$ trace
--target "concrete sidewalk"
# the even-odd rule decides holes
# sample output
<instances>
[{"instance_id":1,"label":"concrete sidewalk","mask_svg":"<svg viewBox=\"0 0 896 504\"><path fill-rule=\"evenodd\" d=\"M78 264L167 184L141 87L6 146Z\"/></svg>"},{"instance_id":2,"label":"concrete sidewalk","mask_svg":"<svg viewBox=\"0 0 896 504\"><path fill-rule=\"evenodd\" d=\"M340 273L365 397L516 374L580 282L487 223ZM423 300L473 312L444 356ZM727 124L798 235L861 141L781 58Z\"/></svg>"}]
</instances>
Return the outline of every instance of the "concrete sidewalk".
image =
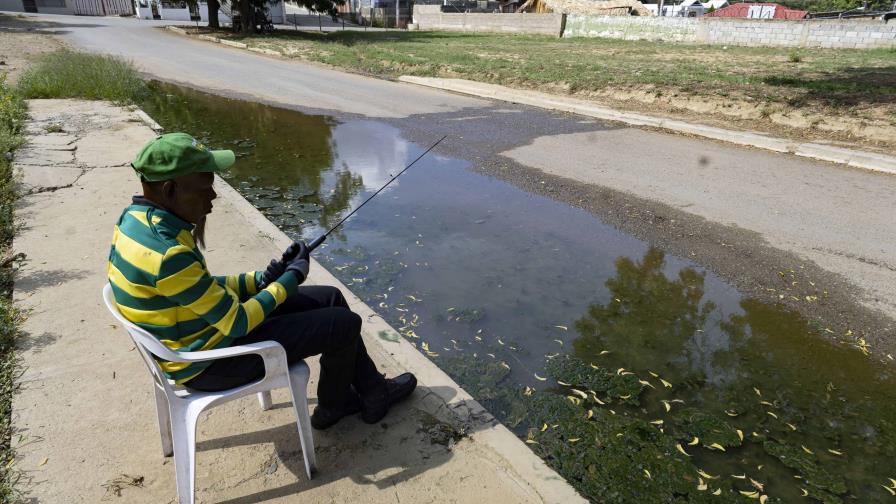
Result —
<instances>
[{"instance_id":1,"label":"concrete sidewalk","mask_svg":"<svg viewBox=\"0 0 896 504\"><path fill-rule=\"evenodd\" d=\"M66 100L29 101L28 145L15 158L25 192L17 214L24 225L14 245L29 257L16 282L15 300L30 312L20 350L26 369L14 406L14 424L20 436L17 465L29 477L24 491L31 503L176 502L173 461L162 456L156 424L149 374L122 328L117 326L100 301L113 222L139 186L128 164L134 152L155 134L138 113L104 103ZM522 503L583 501L570 486L440 370L403 339L392 341L393 329L316 263L309 282L341 286L353 307L365 320L364 338L376 363L390 375L407 369L419 375L420 388L408 402L394 409L382 424L370 426L350 417L329 431L315 433L319 472L311 482L306 479L293 416L283 390L274 393L275 408L263 413L253 396L212 410L199 421L196 494L200 502L246 503L251 502L493 502ZM213 272L236 272L259 268L286 246L288 239L227 185L219 183L215 212L210 217L207 257ZM312 378L317 378L317 361L312 360ZM309 391L313 405L314 380Z\"/></svg>"}]
</instances>

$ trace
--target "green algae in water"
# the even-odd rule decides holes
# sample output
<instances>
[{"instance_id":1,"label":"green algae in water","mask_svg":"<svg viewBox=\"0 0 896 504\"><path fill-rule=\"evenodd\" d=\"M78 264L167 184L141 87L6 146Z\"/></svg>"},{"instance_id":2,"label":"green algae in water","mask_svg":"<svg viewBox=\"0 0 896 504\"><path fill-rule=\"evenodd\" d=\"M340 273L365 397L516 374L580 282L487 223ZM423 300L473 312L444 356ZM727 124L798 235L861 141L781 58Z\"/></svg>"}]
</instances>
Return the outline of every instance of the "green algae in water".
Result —
<instances>
[{"instance_id":1,"label":"green algae in water","mask_svg":"<svg viewBox=\"0 0 896 504\"><path fill-rule=\"evenodd\" d=\"M694 409L684 409L676 415L676 428L683 434L682 439L687 440L697 437L702 445L707 446L717 444L725 448L739 447L742 442L737 430L720 417Z\"/></svg>"},{"instance_id":2,"label":"green algae in water","mask_svg":"<svg viewBox=\"0 0 896 504\"><path fill-rule=\"evenodd\" d=\"M772 440L763 442L763 448L766 452L780 460L785 466L796 471L805 484L810 496L826 504L838 504L843 501L837 496L847 493L846 481L839 475L831 474L819 465L817 458L800 447L789 446Z\"/></svg>"},{"instance_id":3,"label":"green algae in water","mask_svg":"<svg viewBox=\"0 0 896 504\"><path fill-rule=\"evenodd\" d=\"M526 404L530 419L537 425L548 425L544 428L530 427L527 437L530 447L578 489L585 497L594 502L635 503L733 502L748 501L734 491L726 480L708 480L706 490L698 490L699 482L698 468L675 449L676 441L646 421L595 409L590 420L583 409L556 395L536 392ZM721 496L711 494L720 490Z\"/></svg>"},{"instance_id":4,"label":"green algae in water","mask_svg":"<svg viewBox=\"0 0 896 504\"><path fill-rule=\"evenodd\" d=\"M610 402L614 399L622 403L633 405L639 405L639 396L643 388L638 377L633 374L625 374L592 365L574 357L566 356L559 356L549 360L546 366L548 372L554 379L588 391L607 395L601 398L605 402Z\"/></svg>"}]
</instances>

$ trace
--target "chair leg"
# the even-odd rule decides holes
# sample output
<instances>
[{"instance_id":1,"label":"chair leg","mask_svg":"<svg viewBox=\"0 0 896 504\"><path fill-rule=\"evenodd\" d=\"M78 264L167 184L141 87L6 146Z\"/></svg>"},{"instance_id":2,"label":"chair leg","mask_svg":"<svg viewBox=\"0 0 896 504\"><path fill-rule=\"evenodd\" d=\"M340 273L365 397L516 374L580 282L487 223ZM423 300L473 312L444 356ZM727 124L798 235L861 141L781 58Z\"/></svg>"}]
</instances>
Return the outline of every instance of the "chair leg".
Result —
<instances>
[{"instance_id":1,"label":"chair leg","mask_svg":"<svg viewBox=\"0 0 896 504\"><path fill-rule=\"evenodd\" d=\"M269 410L272 406L272 400L270 391L264 391L258 393L258 397L262 410L265 411Z\"/></svg>"},{"instance_id":2,"label":"chair leg","mask_svg":"<svg viewBox=\"0 0 896 504\"><path fill-rule=\"evenodd\" d=\"M295 412L297 419L297 423L306 471L308 478L312 479L312 474L316 472L316 460L313 436L308 410L307 395L307 381L290 373L290 391Z\"/></svg>"},{"instance_id":3,"label":"chair leg","mask_svg":"<svg viewBox=\"0 0 896 504\"><path fill-rule=\"evenodd\" d=\"M196 428L199 412L193 412L186 408L171 408L171 423L173 434L174 456L178 500L179 504L195 504L195 454Z\"/></svg>"},{"instance_id":4,"label":"chair leg","mask_svg":"<svg viewBox=\"0 0 896 504\"><path fill-rule=\"evenodd\" d=\"M164 392L154 385L153 387L155 396L157 415L163 454L166 458L173 455L172 438L170 418L169 405L167 398Z\"/></svg>"}]
</instances>

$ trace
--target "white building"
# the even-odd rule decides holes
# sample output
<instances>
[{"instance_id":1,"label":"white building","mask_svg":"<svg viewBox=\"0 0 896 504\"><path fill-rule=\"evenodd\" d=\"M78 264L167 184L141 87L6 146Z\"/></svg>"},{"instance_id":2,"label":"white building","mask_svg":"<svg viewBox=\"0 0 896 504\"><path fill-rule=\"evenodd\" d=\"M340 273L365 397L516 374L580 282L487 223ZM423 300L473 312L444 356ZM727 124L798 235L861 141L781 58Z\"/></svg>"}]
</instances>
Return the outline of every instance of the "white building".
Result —
<instances>
[{"instance_id":1,"label":"white building","mask_svg":"<svg viewBox=\"0 0 896 504\"><path fill-rule=\"evenodd\" d=\"M677 4L671 0L663 4L662 13L659 13L659 4L643 4L654 16L675 17L701 17L712 8L714 10L730 5L728 0L710 0L707 2L701 2L698 0L684 0Z\"/></svg>"},{"instance_id":2,"label":"white building","mask_svg":"<svg viewBox=\"0 0 896 504\"><path fill-rule=\"evenodd\" d=\"M205 1L201 1L191 6L186 1L166 0L135 0L136 16L142 19L155 19L208 22L208 5ZM282 0L268 0L267 4L269 16L274 24L285 24L284 4ZM218 13L219 21L223 24L231 22L230 12L230 3L221 6Z\"/></svg>"}]
</instances>

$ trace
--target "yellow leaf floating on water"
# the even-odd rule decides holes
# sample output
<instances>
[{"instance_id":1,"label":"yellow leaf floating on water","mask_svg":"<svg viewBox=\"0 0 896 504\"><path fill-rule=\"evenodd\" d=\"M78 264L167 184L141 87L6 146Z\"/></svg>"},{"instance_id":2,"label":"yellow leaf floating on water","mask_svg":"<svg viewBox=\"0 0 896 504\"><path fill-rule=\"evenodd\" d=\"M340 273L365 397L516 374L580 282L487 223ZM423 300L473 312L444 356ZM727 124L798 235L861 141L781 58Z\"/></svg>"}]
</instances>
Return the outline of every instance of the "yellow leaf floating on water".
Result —
<instances>
[{"instance_id":1,"label":"yellow leaf floating on water","mask_svg":"<svg viewBox=\"0 0 896 504\"><path fill-rule=\"evenodd\" d=\"M588 397L586 393L580 390L573 388L572 387L571 391L579 396L584 399L587 399Z\"/></svg>"},{"instance_id":2,"label":"yellow leaf floating on water","mask_svg":"<svg viewBox=\"0 0 896 504\"><path fill-rule=\"evenodd\" d=\"M648 371L648 372L651 376L655 378L659 378L659 375L657 373L650 371Z\"/></svg>"},{"instance_id":3,"label":"yellow leaf floating on water","mask_svg":"<svg viewBox=\"0 0 896 504\"><path fill-rule=\"evenodd\" d=\"M791 430L795 431L798 429L793 424L786 422L785 423Z\"/></svg>"},{"instance_id":4,"label":"yellow leaf floating on water","mask_svg":"<svg viewBox=\"0 0 896 504\"><path fill-rule=\"evenodd\" d=\"M719 496L717 495L721 495L722 492L721 489L717 489L711 493L713 494L711 495Z\"/></svg>"},{"instance_id":5,"label":"yellow leaf floating on water","mask_svg":"<svg viewBox=\"0 0 896 504\"><path fill-rule=\"evenodd\" d=\"M678 451L684 455L690 457L690 456L684 449L679 442L676 445L677 452Z\"/></svg>"},{"instance_id":6,"label":"yellow leaf floating on water","mask_svg":"<svg viewBox=\"0 0 896 504\"><path fill-rule=\"evenodd\" d=\"M806 489L802 488L800 488L801 492L802 492L801 496L805 497L809 495L809 493Z\"/></svg>"},{"instance_id":7,"label":"yellow leaf floating on water","mask_svg":"<svg viewBox=\"0 0 896 504\"><path fill-rule=\"evenodd\" d=\"M540 381L546 381L547 379L538 375L537 373L534 373L535 378Z\"/></svg>"},{"instance_id":8,"label":"yellow leaf floating on water","mask_svg":"<svg viewBox=\"0 0 896 504\"><path fill-rule=\"evenodd\" d=\"M843 454L843 453L837 450L829 449L827 451L832 454L839 456L842 456ZM896 485L896 483L893 484Z\"/></svg>"},{"instance_id":9,"label":"yellow leaf floating on water","mask_svg":"<svg viewBox=\"0 0 896 504\"><path fill-rule=\"evenodd\" d=\"M709 488L708 487L702 478L698 478L699 482L698 483L697 490L700 491L705 491Z\"/></svg>"},{"instance_id":10,"label":"yellow leaf floating on water","mask_svg":"<svg viewBox=\"0 0 896 504\"><path fill-rule=\"evenodd\" d=\"M701 469L698 469L697 473L701 476L710 480L719 478L719 476L714 476L707 473Z\"/></svg>"},{"instance_id":11,"label":"yellow leaf floating on water","mask_svg":"<svg viewBox=\"0 0 896 504\"><path fill-rule=\"evenodd\" d=\"M509 370L512 368L505 362L501 360L500 365L503 367Z\"/></svg>"},{"instance_id":12,"label":"yellow leaf floating on water","mask_svg":"<svg viewBox=\"0 0 896 504\"><path fill-rule=\"evenodd\" d=\"M596 403L597 403L600 405L605 405L606 403L602 401L595 395L593 397Z\"/></svg>"},{"instance_id":13,"label":"yellow leaf floating on water","mask_svg":"<svg viewBox=\"0 0 896 504\"><path fill-rule=\"evenodd\" d=\"M626 394L628 395L620 395L619 398L625 400L629 399L631 396L631 394Z\"/></svg>"},{"instance_id":14,"label":"yellow leaf floating on water","mask_svg":"<svg viewBox=\"0 0 896 504\"><path fill-rule=\"evenodd\" d=\"M621 375L625 370L625 368L618 368L616 372L617 375Z\"/></svg>"},{"instance_id":15,"label":"yellow leaf floating on water","mask_svg":"<svg viewBox=\"0 0 896 504\"><path fill-rule=\"evenodd\" d=\"M761 495L759 498L760 504L765 504L768 499L768 496L766 495Z\"/></svg>"},{"instance_id":16,"label":"yellow leaf floating on water","mask_svg":"<svg viewBox=\"0 0 896 504\"><path fill-rule=\"evenodd\" d=\"M695 436L696 437L693 437L692 441L687 444L690 446L695 446L699 444L699 438Z\"/></svg>"},{"instance_id":17,"label":"yellow leaf floating on water","mask_svg":"<svg viewBox=\"0 0 896 504\"><path fill-rule=\"evenodd\" d=\"M890 493L891 495L896 496L896 490L893 489L884 485L879 485L882 487Z\"/></svg>"},{"instance_id":18,"label":"yellow leaf floating on water","mask_svg":"<svg viewBox=\"0 0 896 504\"><path fill-rule=\"evenodd\" d=\"M499 338L497 338L497 342L503 346L504 344L504 342Z\"/></svg>"},{"instance_id":19,"label":"yellow leaf floating on water","mask_svg":"<svg viewBox=\"0 0 896 504\"><path fill-rule=\"evenodd\" d=\"M744 440L744 436L743 432L739 429L736 429L737 434L741 442Z\"/></svg>"},{"instance_id":20,"label":"yellow leaf floating on water","mask_svg":"<svg viewBox=\"0 0 896 504\"><path fill-rule=\"evenodd\" d=\"M672 411L671 410L671 405L669 401L667 400L661 400L665 408L666 412Z\"/></svg>"},{"instance_id":21,"label":"yellow leaf floating on water","mask_svg":"<svg viewBox=\"0 0 896 504\"><path fill-rule=\"evenodd\" d=\"M48 462L48 457L46 457L37 465L39 466L43 466L47 464Z\"/></svg>"},{"instance_id":22,"label":"yellow leaf floating on water","mask_svg":"<svg viewBox=\"0 0 896 504\"><path fill-rule=\"evenodd\" d=\"M662 425L664 422L665 421L661 419L659 420L655 420L650 422L651 424L658 425Z\"/></svg>"},{"instance_id":23,"label":"yellow leaf floating on water","mask_svg":"<svg viewBox=\"0 0 896 504\"><path fill-rule=\"evenodd\" d=\"M893 488L896 489L896 479L890 478L888 478L891 483Z\"/></svg>"},{"instance_id":24,"label":"yellow leaf floating on water","mask_svg":"<svg viewBox=\"0 0 896 504\"><path fill-rule=\"evenodd\" d=\"M732 474L731 476L734 478L744 480L742 479L746 479L746 475L744 474L740 475L736 475Z\"/></svg>"},{"instance_id":25,"label":"yellow leaf floating on water","mask_svg":"<svg viewBox=\"0 0 896 504\"><path fill-rule=\"evenodd\" d=\"M646 469L642 470L648 479L652 479L650 472Z\"/></svg>"},{"instance_id":26,"label":"yellow leaf floating on water","mask_svg":"<svg viewBox=\"0 0 896 504\"><path fill-rule=\"evenodd\" d=\"M672 388L672 384L669 382L661 378L659 378L659 379L663 385L667 388Z\"/></svg>"},{"instance_id":27,"label":"yellow leaf floating on water","mask_svg":"<svg viewBox=\"0 0 896 504\"><path fill-rule=\"evenodd\" d=\"M591 419L593 416L593 410L589 409L587 413L587 419Z\"/></svg>"},{"instance_id":28,"label":"yellow leaf floating on water","mask_svg":"<svg viewBox=\"0 0 896 504\"><path fill-rule=\"evenodd\" d=\"M531 439L527 439L525 442L528 444L538 444L538 442L536 441Z\"/></svg>"},{"instance_id":29,"label":"yellow leaf floating on water","mask_svg":"<svg viewBox=\"0 0 896 504\"><path fill-rule=\"evenodd\" d=\"M535 390L527 386L526 387L523 393L524 393L525 396L531 396L533 393L534 391Z\"/></svg>"},{"instance_id":30,"label":"yellow leaf floating on water","mask_svg":"<svg viewBox=\"0 0 896 504\"><path fill-rule=\"evenodd\" d=\"M803 445L801 445L802 450L808 454L813 455L814 453L814 452Z\"/></svg>"},{"instance_id":31,"label":"yellow leaf floating on water","mask_svg":"<svg viewBox=\"0 0 896 504\"><path fill-rule=\"evenodd\" d=\"M775 406L771 403L763 400L764 401L760 401L760 404L765 405L770 407L774 407Z\"/></svg>"},{"instance_id":32,"label":"yellow leaf floating on water","mask_svg":"<svg viewBox=\"0 0 896 504\"><path fill-rule=\"evenodd\" d=\"M552 340L558 343L562 346L564 344L562 340L558 339L556 339Z\"/></svg>"},{"instance_id":33,"label":"yellow leaf floating on water","mask_svg":"<svg viewBox=\"0 0 896 504\"><path fill-rule=\"evenodd\" d=\"M565 331L569 330L567 326L559 325L555 325L554 327L561 329Z\"/></svg>"},{"instance_id":34,"label":"yellow leaf floating on water","mask_svg":"<svg viewBox=\"0 0 896 504\"><path fill-rule=\"evenodd\" d=\"M724 447L717 443L712 443L712 444L708 446L708 448L713 449L719 450L724 452L725 451L726 451Z\"/></svg>"},{"instance_id":35,"label":"yellow leaf floating on water","mask_svg":"<svg viewBox=\"0 0 896 504\"><path fill-rule=\"evenodd\" d=\"M757 395L761 397L761 392L758 388L754 387L753 388L753 389Z\"/></svg>"},{"instance_id":36,"label":"yellow leaf floating on water","mask_svg":"<svg viewBox=\"0 0 896 504\"><path fill-rule=\"evenodd\" d=\"M571 386L571 384L560 380L557 380L557 383L563 386Z\"/></svg>"},{"instance_id":37,"label":"yellow leaf floating on water","mask_svg":"<svg viewBox=\"0 0 896 504\"><path fill-rule=\"evenodd\" d=\"M571 438L567 440L570 443L574 443L580 440L582 438Z\"/></svg>"},{"instance_id":38,"label":"yellow leaf floating on water","mask_svg":"<svg viewBox=\"0 0 896 504\"><path fill-rule=\"evenodd\" d=\"M649 382L645 380L639 380L639 383L644 386L648 386L651 388L655 389L655 387Z\"/></svg>"},{"instance_id":39,"label":"yellow leaf floating on water","mask_svg":"<svg viewBox=\"0 0 896 504\"><path fill-rule=\"evenodd\" d=\"M749 478L750 484L760 492L764 491L764 484L761 483L751 478Z\"/></svg>"},{"instance_id":40,"label":"yellow leaf floating on water","mask_svg":"<svg viewBox=\"0 0 896 504\"><path fill-rule=\"evenodd\" d=\"M577 398L579 397L571 396L566 396L568 400L577 406L581 404L581 399Z\"/></svg>"},{"instance_id":41,"label":"yellow leaf floating on water","mask_svg":"<svg viewBox=\"0 0 896 504\"><path fill-rule=\"evenodd\" d=\"M739 493L747 497L757 499L759 498L759 492L755 491L739 491Z\"/></svg>"},{"instance_id":42,"label":"yellow leaf floating on water","mask_svg":"<svg viewBox=\"0 0 896 504\"><path fill-rule=\"evenodd\" d=\"M611 352L607 350L603 350L597 355L601 356L605 355L610 353Z\"/></svg>"},{"instance_id":43,"label":"yellow leaf floating on water","mask_svg":"<svg viewBox=\"0 0 896 504\"><path fill-rule=\"evenodd\" d=\"M777 419L778 417L775 413L768 411L766 413L771 416Z\"/></svg>"},{"instance_id":44,"label":"yellow leaf floating on water","mask_svg":"<svg viewBox=\"0 0 896 504\"><path fill-rule=\"evenodd\" d=\"M545 432L548 428L548 425L545 423L544 423L541 429L541 432Z\"/></svg>"},{"instance_id":45,"label":"yellow leaf floating on water","mask_svg":"<svg viewBox=\"0 0 896 504\"><path fill-rule=\"evenodd\" d=\"M730 410L725 410L725 412L728 416L733 417L735 417L739 415L738 413Z\"/></svg>"}]
</instances>

